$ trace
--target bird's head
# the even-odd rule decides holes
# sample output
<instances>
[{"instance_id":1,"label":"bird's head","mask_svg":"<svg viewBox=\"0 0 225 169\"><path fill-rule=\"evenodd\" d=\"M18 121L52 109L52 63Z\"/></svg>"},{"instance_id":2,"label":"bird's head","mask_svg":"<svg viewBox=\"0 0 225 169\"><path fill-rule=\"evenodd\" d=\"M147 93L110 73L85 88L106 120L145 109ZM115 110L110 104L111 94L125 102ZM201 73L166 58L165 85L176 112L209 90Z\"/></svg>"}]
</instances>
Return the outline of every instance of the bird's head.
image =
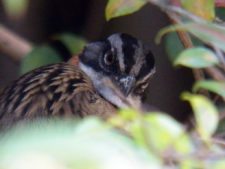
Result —
<instances>
[{"instance_id":1,"label":"bird's head","mask_svg":"<svg viewBox=\"0 0 225 169\"><path fill-rule=\"evenodd\" d=\"M94 85L97 90L102 96L113 104L120 108L128 107L128 104L138 104L134 102L140 102L140 98L142 97L144 92L148 85L149 80L155 71L154 58L149 48L139 40L127 34L122 33L118 33L110 36L106 39L90 43L86 46L80 57L80 61L79 65L82 70L90 77Z\"/></svg>"}]
</instances>

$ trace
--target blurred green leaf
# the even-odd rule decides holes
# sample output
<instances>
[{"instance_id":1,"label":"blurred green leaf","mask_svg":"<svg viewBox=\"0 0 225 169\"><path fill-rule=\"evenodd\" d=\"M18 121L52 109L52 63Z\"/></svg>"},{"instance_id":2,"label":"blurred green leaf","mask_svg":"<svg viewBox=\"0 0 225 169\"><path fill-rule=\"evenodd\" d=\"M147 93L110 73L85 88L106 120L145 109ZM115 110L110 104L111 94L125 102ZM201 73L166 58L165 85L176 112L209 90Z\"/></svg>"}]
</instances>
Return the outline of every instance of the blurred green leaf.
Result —
<instances>
[{"instance_id":1,"label":"blurred green leaf","mask_svg":"<svg viewBox=\"0 0 225 169\"><path fill-rule=\"evenodd\" d=\"M64 34L60 34L53 37L54 40L58 40L60 41L69 49L70 53L74 55L74 54L78 54L82 51L84 47L87 42L84 38L77 36L71 33L62 33Z\"/></svg>"},{"instance_id":2,"label":"blurred green leaf","mask_svg":"<svg viewBox=\"0 0 225 169\"><path fill-rule=\"evenodd\" d=\"M178 54L182 52L184 49L184 48L181 42L177 33L175 32L171 32L171 33L166 35L165 40L165 48L171 62L174 62L178 56ZM191 37L192 43L193 41L194 46L201 46L204 44L201 41L195 38Z\"/></svg>"},{"instance_id":3,"label":"blurred green leaf","mask_svg":"<svg viewBox=\"0 0 225 169\"><path fill-rule=\"evenodd\" d=\"M214 2L215 4L214 0L181 0L182 7L183 7L190 12L207 20L213 20L215 16L215 7Z\"/></svg>"},{"instance_id":4,"label":"blurred green leaf","mask_svg":"<svg viewBox=\"0 0 225 169\"><path fill-rule=\"evenodd\" d=\"M211 168L214 169L224 169L225 167L225 163L224 159L220 159L222 160L218 160L211 165Z\"/></svg>"},{"instance_id":5,"label":"blurred green leaf","mask_svg":"<svg viewBox=\"0 0 225 169\"><path fill-rule=\"evenodd\" d=\"M218 112L216 108L212 102L207 98L204 96L200 95L196 95L185 92L185 93L182 94L182 99L190 102L191 105L193 109L196 121L197 125L196 123L197 131L199 132L203 139L207 141L216 130L218 126L219 118Z\"/></svg>"},{"instance_id":6,"label":"blurred green leaf","mask_svg":"<svg viewBox=\"0 0 225 169\"><path fill-rule=\"evenodd\" d=\"M222 82L210 80L207 80L203 81L197 81L194 86L193 89L194 93L195 92L201 89L205 89L211 91L209 92L213 92L221 96L225 99L225 82Z\"/></svg>"},{"instance_id":7,"label":"blurred green leaf","mask_svg":"<svg viewBox=\"0 0 225 169\"><path fill-rule=\"evenodd\" d=\"M186 158L182 160L181 159L180 165L180 169L203 169L202 162L202 161L192 158Z\"/></svg>"},{"instance_id":8,"label":"blurred green leaf","mask_svg":"<svg viewBox=\"0 0 225 169\"><path fill-rule=\"evenodd\" d=\"M63 121L59 120L55 121L50 120L35 122L31 124L15 128L12 131L0 136L0 143L2 147L0 150L0 168L15 169L28 169L32 168L55 169L57 168L62 169L112 169L116 168L127 169L140 169L149 168L160 169L161 167L159 160L143 149L134 145L132 140L128 137L119 133L115 130L110 129L105 123L96 118L87 118L81 122L70 120L72 121Z\"/></svg>"},{"instance_id":9,"label":"blurred green leaf","mask_svg":"<svg viewBox=\"0 0 225 169\"><path fill-rule=\"evenodd\" d=\"M51 46L51 42L50 44L47 44L40 46L35 47L31 52L27 54L21 62L20 72L23 74L34 69L45 65L52 64L64 61L63 58L64 58L63 53L59 53L62 52L58 48L58 46ZM53 44L55 44L54 42L60 42L60 46L62 44L69 53L69 57L73 55L80 54L83 49L86 43L87 43L84 39L73 34L67 33L63 33L65 34L54 35L53 40Z\"/></svg>"},{"instance_id":10,"label":"blurred green leaf","mask_svg":"<svg viewBox=\"0 0 225 169\"><path fill-rule=\"evenodd\" d=\"M189 22L190 23L185 23L174 25L161 29L157 35L156 40L157 43L159 43L162 36L167 33L169 32L178 31L176 30L188 31L196 37L203 41L205 43L215 45L213 46L217 47L225 52L225 29L224 27L217 24L210 23L206 22L197 23Z\"/></svg>"},{"instance_id":11,"label":"blurred green leaf","mask_svg":"<svg viewBox=\"0 0 225 169\"><path fill-rule=\"evenodd\" d=\"M213 52L208 49L200 47L195 47L197 48L192 48L184 50L177 58L174 63L176 65L180 65L192 68L203 68L207 67L212 66L219 63L219 61L217 57Z\"/></svg>"},{"instance_id":12,"label":"blurred green leaf","mask_svg":"<svg viewBox=\"0 0 225 169\"><path fill-rule=\"evenodd\" d=\"M147 3L147 1L145 0L108 0L108 2L106 7L105 16L106 14L106 19L109 20L116 17L127 15L133 13L137 11Z\"/></svg>"},{"instance_id":13,"label":"blurred green leaf","mask_svg":"<svg viewBox=\"0 0 225 169\"><path fill-rule=\"evenodd\" d=\"M6 11L10 16L17 17L24 13L26 10L28 6L29 2L29 0L3 0L2 2Z\"/></svg>"},{"instance_id":14,"label":"blurred green leaf","mask_svg":"<svg viewBox=\"0 0 225 169\"><path fill-rule=\"evenodd\" d=\"M23 74L36 68L46 65L60 62L63 60L59 54L52 48L44 45L39 47L34 47L32 51L26 55L22 61L21 60L20 70L21 74Z\"/></svg>"},{"instance_id":15,"label":"blurred green leaf","mask_svg":"<svg viewBox=\"0 0 225 169\"><path fill-rule=\"evenodd\" d=\"M173 147L177 152L184 153L190 153L192 150L192 145L187 134L186 134L184 129L182 125L167 115L166 114L156 113L152 113L150 114L145 116L144 119L143 124L142 124L145 137L148 141L148 145L150 145L151 149L155 150L158 152L162 152L169 148Z\"/></svg>"},{"instance_id":16,"label":"blurred green leaf","mask_svg":"<svg viewBox=\"0 0 225 169\"><path fill-rule=\"evenodd\" d=\"M154 150L155 153L162 153L165 149L173 147L177 152L182 153L190 153L192 150L192 145L189 138L184 129L182 125L167 115L165 114L155 112L155 113L151 112L151 114L142 115L136 111L129 109L124 109L119 112L119 114L110 119L110 123L115 126L121 128L130 134L136 143L146 149Z\"/></svg>"},{"instance_id":17,"label":"blurred green leaf","mask_svg":"<svg viewBox=\"0 0 225 169\"><path fill-rule=\"evenodd\" d=\"M173 32L171 33L167 35L166 34L165 41L165 45L166 51L168 55L170 60L173 62L177 57L180 52L183 51L184 48L176 32Z\"/></svg>"},{"instance_id":18,"label":"blurred green leaf","mask_svg":"<svg viewBox=\"0 0 225 169\"><path fill-rule=\"evenodd\" d=\"M127 123L134 122L135 120L140 118L140 117L139 113L132 109L128 109L130 108L126 109L122 109L117 112L117 116L114 116L108 120L110 124L114 126L119 127L130 130L129 128L130 126L127 128L126 128Z\"/></svg>"}]
</instances>

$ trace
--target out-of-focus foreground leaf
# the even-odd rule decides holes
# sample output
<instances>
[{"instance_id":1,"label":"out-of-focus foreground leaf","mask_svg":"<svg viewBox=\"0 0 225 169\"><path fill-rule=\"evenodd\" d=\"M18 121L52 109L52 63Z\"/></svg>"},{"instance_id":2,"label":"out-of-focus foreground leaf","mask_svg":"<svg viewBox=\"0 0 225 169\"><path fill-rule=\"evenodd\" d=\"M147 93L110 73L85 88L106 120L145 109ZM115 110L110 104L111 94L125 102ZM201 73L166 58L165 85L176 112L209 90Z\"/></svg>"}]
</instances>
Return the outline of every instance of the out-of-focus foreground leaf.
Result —
<instances>
[{"instance_id":1,"label":"out-of-focus foreground leaf","mask_svg":"<svg viewBox=\"0 0 225 169\"><path fill-rule=\"evenodd\" d=\"M147 0L108 0L108 3L106 7L105 15L107 20L109 20L116 17L127 15L133 13L137 11L147 3Z\"/></svg>"},{"instance_id":2,"label":"out-of-focus foreground leaf","mask_svg":"<svg viewBox=\"0 0 225 169\"><path fill-rule=\"evenodd\" d=\"M212 135L216 130L218 126L219 118L218 112L216 108L212 102L207 98L204 96L200 95L196 95L185 92L185 93L182 94L182 99L190 102L191 105L193 109L196 121L196 128L199 133L202 137L203 139L208 140L210 139Z\"/></svg>"},{"instance_id":3,"label":"out-of-focus foreground leaf","mask_svg":"<svg viewBox=\"0 0 225 169\"><path fill-rule=\"evenodd\" d=\"M190 12L207 20L211 20L214 19L215 15L215 7L214 3L215 4L214 0L181 0L182 7L183 7L189 11Z\"/></svg>"},{"instance_id":4,"label":"out-of-focus foreground leaf","mask_svg":"<svg viewBox=\"0 0 225 169\"><path fill-rule=\"evenodd\" d=\"M211 50L201 47L195 47L197 48L193 48L187 49L180 53L180 54L176 59L174 63L176 64L174 65L180 65L192 68L203 68L215 65L219 63L219 61L216 55Z\"/></svg>"},{"instance_id":5,"label":"out-of-focus foreground leaf","mask_svg":"<svg viewBox=\"0 0 225 169\"><path fill-rule=\"evenodd\" d=\"M110 123L116 126L118 126L126 130L133 137L137 144L147 149L150 149L157 154L159 153L163 153L166 149L171 148L180 153L190 153L192 150L192 145L182 125L167 115L157 112L144 115L141 115L137 112L133 110L125 110L120 111L118 116L114 117L110 120Z\"/></svg>"},{"instance_id":6,"label":"out-of-focus foreground leaf","mask_svg":"<svg viewBox=\"0 0 225 169\"><path fill-rule=\"evenodd\" d=\"M143 150L134 145L131 139L113 130L106 124L95 118L90 118L81 122L71 121L53 121L37 122L24 127L23 126L5 134L0 135L0 142L1 146L0 153L0 168L5 169L28 169L32 168L39 169L39 168L46 169L93 169L146 169L150 168L159 169L161 168L159 163L152 155L152 157Z\"/></svg>"},{"instance_id":7,"label":"out-of-focus foreground leaf","mask_svg":"<svg viewBox=\"0 0 225 169\"><path fill-rule=\"evenodd\" d=\"M225 99L225 82L214 81L210 80L206 80L204 81L197 81L194 86L193 89L194 93L195 92L201 89L210 90L208 91L213 92L221 96Z\"/></svg>"},{"instance_id":8,"label":"out-of-focus foreground leaf","mask_svg":"<svg viewBox=\"0 0 225 169\"><path fill-rule=\"evenodd\" d=\"M177 153L186 154L191 153L193 149L192 144L189 138L189 137L185 131L183 126L167 115L166 114L156 113L152 113L148 115L147 114L144 118L143 125L144 134L148 144L151 148L157 152L162 152L167 150L168 149L172 149L176 151Z\"/></svg>"}]
</instances>

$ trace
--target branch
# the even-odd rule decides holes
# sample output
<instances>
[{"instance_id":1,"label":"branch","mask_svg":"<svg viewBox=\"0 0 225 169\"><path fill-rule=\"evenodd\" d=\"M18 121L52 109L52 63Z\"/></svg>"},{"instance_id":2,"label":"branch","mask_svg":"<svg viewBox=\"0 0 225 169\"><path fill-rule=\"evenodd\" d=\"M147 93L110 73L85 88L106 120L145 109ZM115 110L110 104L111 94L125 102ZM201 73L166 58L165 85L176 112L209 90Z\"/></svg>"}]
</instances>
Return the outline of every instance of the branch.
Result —
<instances>
[{"instance_id":1,"label":"branch","mask_svg":"<svg viewBox=\"0 0 225 169\"><path fill-rule=\"evenodd\" d=\"M224 75L218 68L214 67L210 67L203 69L206 72L214 79L220 81L225 81L225 77ZM189 48L193 47L193 45L190 37L187 32L181 31L177 31L179 38L181 42L185 48ZM177 14L171 13L172 14L168 14L169 18L170 18L172 23L175 24L181 23L181 20ZM193 69L194 76L196 80L200 80L204 78L202 75L203 75L203 71L200 69ZM173 8L177 10L178 11L183 11L183 10L176 7ZM188 16L188 13L187 14Z\"/></svg>"},{"instance_id":2,"label":"branch","mask_svg":"<svg viewBox=\"0 0 225 169\"><path fill-rule=\"evenodd\" d=\"M1 52L9 56L15 60L16 61L18 61L22 59L27 53L31 51L32 47L32 46L29 42L24 39L20 37L14 33L5 28L4 26L0 25L0 52Z\"/></svg>"}]
</instances>

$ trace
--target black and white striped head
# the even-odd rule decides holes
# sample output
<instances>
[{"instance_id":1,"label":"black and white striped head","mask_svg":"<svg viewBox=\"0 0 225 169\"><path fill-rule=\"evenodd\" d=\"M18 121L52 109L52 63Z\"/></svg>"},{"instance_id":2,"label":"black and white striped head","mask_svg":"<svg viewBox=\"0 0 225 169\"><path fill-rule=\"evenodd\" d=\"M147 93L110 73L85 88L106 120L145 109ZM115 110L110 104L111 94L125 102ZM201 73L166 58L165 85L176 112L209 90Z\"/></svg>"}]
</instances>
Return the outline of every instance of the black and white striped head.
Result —
<instances>
[{"instance_id":1,"label":"black and white striped head","mask_svg":"<svg viewBox=\"0 0 225 169\"><path fill-rule=\"evenodd\" d=\"M135 101L140 99L148 85L149 79L155 71L154 64L154 59L152 54L149 48L139 40L127 34L121 33L110 35L107 39L106 39L88 44L81 55L80 60L80 67L92 80L95 87L102 96L109 101L115 105L119 107L126 107L127 105L119 95L121 94L123 98L127 99L131 102Z\"/></svg>"}]
</instances>

